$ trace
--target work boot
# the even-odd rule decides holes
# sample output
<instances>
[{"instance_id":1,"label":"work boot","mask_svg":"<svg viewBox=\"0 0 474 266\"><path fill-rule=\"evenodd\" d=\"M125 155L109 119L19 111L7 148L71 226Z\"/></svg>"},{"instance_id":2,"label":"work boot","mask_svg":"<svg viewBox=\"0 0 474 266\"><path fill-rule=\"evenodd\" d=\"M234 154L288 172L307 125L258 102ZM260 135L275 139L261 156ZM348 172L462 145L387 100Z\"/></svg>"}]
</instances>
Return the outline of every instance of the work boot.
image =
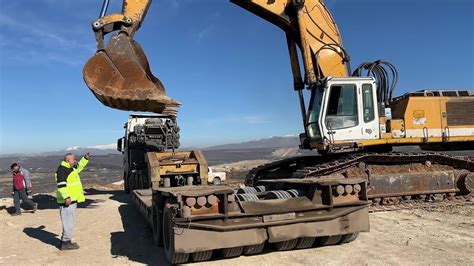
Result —
<instances>
[{"instance_id":1,"label":"work boot","mask_svg":"<svg viewBox=\"0 0 474 266\"><path fill-rule=\"evenodd\" d=\"M36 203L33 207L33 208L32 212L35 213L38 207L38 203Z\"/></svg>"},{"instance_id":2,"label":"work boot","mask_svg":"<svg viewBox=\"0 0 474 266\"><path fill-rule=\"evenodd\" d=\"M17 216L21 215L21 210L20 212L16 212L10 215L13 216Z\"/></svg>"},{"instance_id":3,"label":"work boot","mask_svg":"<svg viewBox=\"0 0 474 266\"><path fill-rule=\"evenodd\" d=\"M76 244L71 243L71 241L62 241L60 246L60 250L75 250L79 249L79 246Z\"/></svg>"}]
</instances>

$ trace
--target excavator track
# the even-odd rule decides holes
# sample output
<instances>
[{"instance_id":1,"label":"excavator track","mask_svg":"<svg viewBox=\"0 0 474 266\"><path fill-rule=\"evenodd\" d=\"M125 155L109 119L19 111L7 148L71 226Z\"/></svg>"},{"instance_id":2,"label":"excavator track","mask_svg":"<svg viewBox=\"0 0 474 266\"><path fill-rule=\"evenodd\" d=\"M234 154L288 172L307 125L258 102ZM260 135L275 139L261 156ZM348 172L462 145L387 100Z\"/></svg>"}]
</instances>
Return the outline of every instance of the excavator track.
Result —
<instances>
[{"instance_id":1,"label":"excavator track","mask_svg":"<svg viewBox=\"0 0 474 266\"><path fill-rule=\"evenodd\" d=\"M259 180L286 178L290 177L302 179L306 178L352 177L361 177L368 180L368 196L371 203L370 212L390 211L404 209L433 208L474 203L470 198L474 189L474 161L469 157L452 156L443 153L431 152L405 153L392 152L390 153L363 153L347 155L303 156L284 159L260 166L250 170L246 177L246 185L255 186L259 184Z\"/></svg>"},{"instance_id":2,"label":"excavator track","mask_svg":"<svg viewBox=\"0 0 474 266\"><path fill-rule=\"evenodd\" d=\"M441 201L418 201L414 200L410 201L402 201L398 204L386 205L376 204L372 204L369 209L369 213L381 212L402 210L423 209L430 210L443 208L462 205L474 204L474 201L472 201L468 198L462 197L456 197L451 199L447 198Z\"/></svg>"}]
</instances>

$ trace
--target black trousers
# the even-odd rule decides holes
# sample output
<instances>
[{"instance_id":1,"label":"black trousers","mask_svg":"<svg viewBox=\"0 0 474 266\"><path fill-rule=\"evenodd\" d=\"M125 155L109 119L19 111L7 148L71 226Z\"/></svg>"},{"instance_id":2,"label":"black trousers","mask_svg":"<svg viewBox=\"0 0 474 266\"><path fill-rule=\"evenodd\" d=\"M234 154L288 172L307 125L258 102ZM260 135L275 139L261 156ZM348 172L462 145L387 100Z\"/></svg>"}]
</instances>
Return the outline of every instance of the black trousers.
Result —
<instances>
[{"instance_id":1,"label":"black trousers","mask_svg":"<svg viewBox=\"0 0 474 266\"><path fill-rule=\"evenodd\" d=\"M20 199L31 208L32 208L36 205L35 204L32 200L28 198L26 191L26 189L23 189L19 190L14 190L14 202L15 210L17 213L21 212L20 201Z\"/></svg>"}]
</instances>

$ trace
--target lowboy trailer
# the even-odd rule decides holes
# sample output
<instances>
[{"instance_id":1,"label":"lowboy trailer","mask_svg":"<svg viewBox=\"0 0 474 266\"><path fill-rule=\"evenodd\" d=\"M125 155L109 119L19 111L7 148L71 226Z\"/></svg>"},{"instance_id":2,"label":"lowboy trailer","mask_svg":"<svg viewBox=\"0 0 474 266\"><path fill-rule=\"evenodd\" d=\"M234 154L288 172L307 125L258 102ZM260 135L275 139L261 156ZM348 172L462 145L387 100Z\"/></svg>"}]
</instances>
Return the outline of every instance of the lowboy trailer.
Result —
<instances>
[{"instance_id":1,"label":"lowboy trailer","mask_svg":"<svg viewBox=\"0 0 474 266\"><path fill-rule=\"evenodd\" d=\"M132 198L152 229L155 243L163 246L169 263L184 263L190 261L202 261L210 259L214 253L220 253L222 257L227 258L261 253L267 242L273 249L280 251L285 250L309 248L315 246L341 244L353 241L360 232L369 232L369 214L366 179L324 177L301 179L285 179L265 180L264 185L237 189L227 186L218 186L192 185L173 187L164 187L149 168L152 185L150 189L133 190Z\"/></svg>"}]
</instances>

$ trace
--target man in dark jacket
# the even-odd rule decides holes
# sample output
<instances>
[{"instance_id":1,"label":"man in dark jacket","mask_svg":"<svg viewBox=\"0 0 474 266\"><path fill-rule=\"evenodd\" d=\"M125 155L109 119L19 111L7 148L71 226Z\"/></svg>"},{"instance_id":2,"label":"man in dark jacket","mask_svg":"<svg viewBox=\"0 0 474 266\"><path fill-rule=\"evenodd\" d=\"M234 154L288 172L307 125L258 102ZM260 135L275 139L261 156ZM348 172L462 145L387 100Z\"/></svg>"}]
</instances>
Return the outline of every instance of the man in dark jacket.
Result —
<instances>
[{"instance_id":1,"label":"man in dark jacket","mask_svg":"<svg viewBox=\"0 0 474 266\"><path fill-rule=\"evenodd\" d=\"M28 198L26 190L27 183L18 163L11 164L11 166L13 181L13 195L14 199L15 211L14 216L21 215L20 198L24 204L28 205L35 212L37 208L37 204Z\"/></svg>"}]
</instances>

